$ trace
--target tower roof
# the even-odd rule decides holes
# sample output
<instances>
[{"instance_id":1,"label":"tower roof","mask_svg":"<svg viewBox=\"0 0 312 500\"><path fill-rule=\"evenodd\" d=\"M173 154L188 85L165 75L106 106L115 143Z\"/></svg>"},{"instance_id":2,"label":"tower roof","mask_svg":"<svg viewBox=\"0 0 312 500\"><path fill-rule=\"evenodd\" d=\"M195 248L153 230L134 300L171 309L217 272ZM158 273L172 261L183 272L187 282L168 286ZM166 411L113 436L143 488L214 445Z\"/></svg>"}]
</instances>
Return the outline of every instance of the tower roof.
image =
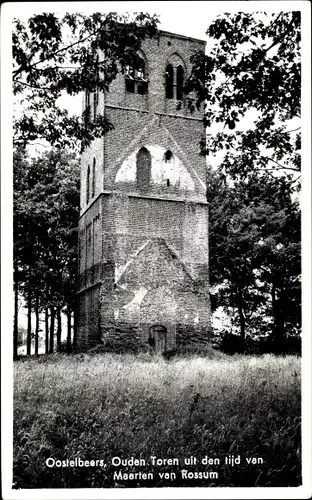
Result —
<instances>
[{"instance_id":1,"label":"tower roof","mask_svg":"<svg viewBox=\"0 0 312 500\"><path fill-rule=\"evenodd\" d=\"M206 45L207 42L205 40L187 36L163 30L158 30L159 33L163 35L172 37L180 39L183 39L191 41L199 42Z\"/></svg>"}]
</instances>

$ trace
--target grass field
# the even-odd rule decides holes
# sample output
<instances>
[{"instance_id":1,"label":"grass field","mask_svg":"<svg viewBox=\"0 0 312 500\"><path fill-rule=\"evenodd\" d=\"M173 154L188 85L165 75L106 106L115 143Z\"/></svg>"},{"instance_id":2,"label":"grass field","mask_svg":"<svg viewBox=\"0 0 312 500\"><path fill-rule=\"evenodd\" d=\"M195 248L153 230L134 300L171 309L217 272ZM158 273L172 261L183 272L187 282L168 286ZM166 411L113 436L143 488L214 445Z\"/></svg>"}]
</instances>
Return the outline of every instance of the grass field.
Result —
<instances>
[{"instance_id":1,"label":"grass field","mask_svg":"<svg viewBox=\"0 0 312 500\"><path fill-rule=\"evenodd\" d=\"M15 362L14 392L14 488L53 488L199 486L295 486L301 484L301 456L300 359L294 356L232 357L222 356L175 358L168 362L158 357L100 354L67 356L57 355ZM47 467L46 460L50 457L59 460L73 460L78 457L82 460L103 460L107 466ZM141 459L141 466L112 466L112 457ZM177 459L179 465L153 465L151 456ZM127 480L120 473L150 473L153 478L144 479L143 475ZM191 477L196 472L208 472L207 478ZM198 460L195 465L183 463L192 456ZM200 463L203 457L210 458L211 466ZM233 457L237 463L225 463L226 457ZM165 471L171 474L166 480Z\"/></svg>"}]
</instances>

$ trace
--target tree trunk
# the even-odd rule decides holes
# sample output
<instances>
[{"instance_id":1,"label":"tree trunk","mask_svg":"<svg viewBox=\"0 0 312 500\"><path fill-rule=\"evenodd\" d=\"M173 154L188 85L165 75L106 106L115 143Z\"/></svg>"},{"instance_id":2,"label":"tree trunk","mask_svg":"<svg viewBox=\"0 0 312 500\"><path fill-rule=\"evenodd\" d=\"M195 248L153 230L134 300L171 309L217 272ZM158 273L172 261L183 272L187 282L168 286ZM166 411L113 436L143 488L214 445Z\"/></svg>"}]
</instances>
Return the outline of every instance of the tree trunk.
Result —
<instances>
[{"instance_id":1,"label":"tree trunk","mask_svg":"<svg viewBox=\"0 0 312 500\"><path fill-rule=\"evenodd\" d=\"M238 296L238 309L239 313L240 333L240 346L241 352L244 352L245 348L245 343L246 325L244 311L244 303L242 293L243 292L239 291Z\"/></svg>"},{"instance_id":2,"label":"tree trunk","mask_svg":"<svg viewBox=\"0 0 312 500\"><path fill-rule=\"evenodd\" d=\"M50 309L50 344L49 353L51 353L51 355L54 351L54 334L55 316L55 308L52 306Z\"/></svg>"},{"instance_id":3,"label":"tree trunk","mask_svg":"<svg viewBox=\"0 0 312 500\"><path fill-rule=\"evenodd\" d=\"M14 273L14 322L13 343L13 359L17 359L18 357L18 281L17 270L15 266Z\"/></svg>"},{"instance_id":4,"label":"tree trunk","mask_svg":"<svg viewBox=\"0 0 312 500\"><path fill-rule=\"evenodd\" d=\"M31 289L29 285L28 289L27 302L28 313L27 311L27 355L31 355L31 312L32 314L31 305Z\"/></svg>"},{"instance_id":5,"label":"tree trunk","mask_svg":"<svg viewBox=\"0 0 312 500\"><path fill-rule=\"evenodd\" d=\"M276 350L276 320L277 316L276 297L276 287L274 281L272 284L271 294L272 302L272 310L274 326L273 337L272 341L273 339L272 346L273 344L273 349Z\"/></svg>"},{"instance_id":6,"label":"tree trunk","mask_svg":"<svg viewBox=\"0 0 312 500\"><path fill-rule=\"evenodd\" d=\"M36 320L35 331L35 355L38 355L39 337L39 295L37 292L36 296L35 313Z\"/></svg>"},{"instance_id":7,"label":"tree trunk","mask_svg":"<svg viewBox=\"0 0 312 500\"><path fill-rule=\"evenodd\" d=\"M61 335L62 331L61 314L61 309L59 306L57 309L57 351L59 352L61 349Z\"/></svg>"},{"instance_id":8,"label":"tree trunk","mask_svg":"<svg viewBox=\"0 0 312 500\"><path fill-rule=\"evenodd\" d=\"M275 352L278 354L283 353L285 350L285 327L283 313L280 309L282 308L279 305L278 316L276 319L275 328Z\"/></svg>"},{"instance_id":9,"label":"tree trunk","mask_svg":"<svg viewBox=\"0 0 312 500\"><path fill-rule=\"evenodd\" d=\"M276 294L276 286L274 282L272 285L271 297L272 295L272 306L274 321L273 346L274 352L278 354L283 352L285 348L285 324L284 320L283 299L283 291L280 292L280 297L281 298L277 299Z\"/></svg>"},{"instance_id":10,"label":"tree trunk","mask_svg":"<svg viewBox=\"0 0 312 500\"><path fill-rule=\"evenodd\" d=\"M72 330L71 323L71 311L68 310L67 313L67 337L66 348L66 352L69 353L72 351L71 336L71 328Z\"/></svg>"},{"instance_id":11,"label":"tree trunk","mask_svg":"<svg viewBox=\"0 0 312 500\"><path fill-rule=\"evenodd\" d=\"M48 354L49 352L49 322L48 311L48 307L46 307L45 310L45 353Z\"/></svg>"},{"instance_id":12,"label":"tree trunk","mask_svg":"<svg viewBox=\"0 0 312 500\"><path fill-rule=\"evenodd\" d=\"M77 314L75 310L74 312L74 316L73 333L73 350L75 351L77 348Z\"/></svg>"}]
</instances>

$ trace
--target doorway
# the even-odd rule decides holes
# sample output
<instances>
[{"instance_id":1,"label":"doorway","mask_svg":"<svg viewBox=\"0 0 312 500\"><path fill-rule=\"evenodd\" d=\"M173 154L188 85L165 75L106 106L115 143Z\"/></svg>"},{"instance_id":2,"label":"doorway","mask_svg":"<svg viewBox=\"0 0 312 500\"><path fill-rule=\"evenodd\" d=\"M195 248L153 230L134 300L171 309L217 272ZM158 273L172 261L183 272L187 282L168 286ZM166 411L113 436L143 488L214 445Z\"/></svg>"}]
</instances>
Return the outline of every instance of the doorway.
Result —
<instances>
[{"instance_id":1,"label":"doorway","mask_svg":"<svg viewBox=\"0 0 312 500\"><path fill-rule=\"evenodd\" d=\"M161 353L166 351L167 332L167 328L164 326L159 324L155 324L150 327L149 334L149 342L153 347L155 352L157 353Z\"/></svg>"}]
</instances>

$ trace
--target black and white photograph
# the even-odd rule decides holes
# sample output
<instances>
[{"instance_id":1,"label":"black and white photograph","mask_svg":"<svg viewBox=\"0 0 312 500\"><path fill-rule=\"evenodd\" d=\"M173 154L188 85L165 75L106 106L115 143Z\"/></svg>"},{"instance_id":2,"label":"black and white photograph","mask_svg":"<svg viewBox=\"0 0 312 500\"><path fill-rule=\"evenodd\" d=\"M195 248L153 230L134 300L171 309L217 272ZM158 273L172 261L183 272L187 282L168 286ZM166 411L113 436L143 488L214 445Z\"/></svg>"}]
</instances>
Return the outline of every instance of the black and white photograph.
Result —
<instances>
[{"instance_id":1,"label":"black and white photograph","mask_svg":"<svg viewBox=\"0 0 312 500\"><path fill-rule=\"evenodd\" d=\"M5 500L59 498L310 498L312 492L311 445L311 4L305 1L239 2L7 2L1 6L1 106L2 336L2 495Z\"/></svg>"}]
</instances>

